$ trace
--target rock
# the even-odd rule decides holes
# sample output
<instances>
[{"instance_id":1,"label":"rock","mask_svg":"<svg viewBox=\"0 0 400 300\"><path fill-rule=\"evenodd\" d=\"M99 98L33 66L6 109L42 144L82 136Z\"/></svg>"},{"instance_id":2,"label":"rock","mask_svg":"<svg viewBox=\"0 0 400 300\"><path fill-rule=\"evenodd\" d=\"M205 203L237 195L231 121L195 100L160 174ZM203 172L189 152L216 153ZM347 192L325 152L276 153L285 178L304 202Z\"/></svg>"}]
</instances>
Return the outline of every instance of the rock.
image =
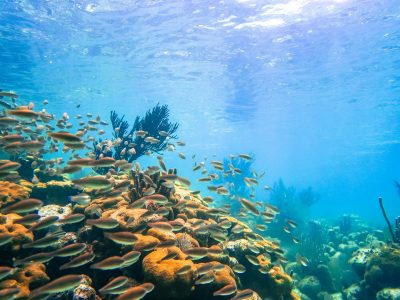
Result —
<instances>
[{"instance_id":1,"label":"rock","mask_svg":"<svg viewBox=\"0 0 400 300\"><path fill-rule=\"evenodd\" d=\"M400 287L400 246L392 245L386 245L382 247L380 253L377 253L371 256L366 266L365 273L365 280L372 290L378 291L384 288L389 287Z\"/></svg>"},{"instance_id":2,"label":"rock","mask_svg":"<svg viewBox=\"0 0 400 300\"><path fill-rule=\"evenodd\" d=\"M376 294L376 299L379 300L400 300L400 288L385 288L381 290Z\"/></svg>"},{"instance_id":3,"label":"rock","mask_svg":"<svg viewBox=\"0 0 400 300\"><path fill-rule=\"evenodd\" d=\"M372 255L380 252L381 251L377 248L378 249L374 249L367 247L365 248L361 248L355 251L349 261L348 260L349 263L360 278L364 277L365 268L367 264L367 263Z\"/></svg>"},{"instance_id":4,"label":"rock","mask_svg":"<svg viewBox=\"0 0 400 300\"><path fill-rule=\"evenodd\" d=\"M358 300L363 298L361 298L362 294L362 290L359 284L354 284L344 290L343 291L344 299L347 300Z\"/></svg>"},{"instance_id":5,"label":"rock","mask_svg":"<svg viewBox=\"0 0 400 300\"><path fill-rule=\"evenodd\" d=\"M313 276L307 276L301 280L300 281L297 285L300 291L308 296L313 299L316 299L318 294L321 290L321 286L320 282L317 277Z\"/></svg>"}]
</instances>

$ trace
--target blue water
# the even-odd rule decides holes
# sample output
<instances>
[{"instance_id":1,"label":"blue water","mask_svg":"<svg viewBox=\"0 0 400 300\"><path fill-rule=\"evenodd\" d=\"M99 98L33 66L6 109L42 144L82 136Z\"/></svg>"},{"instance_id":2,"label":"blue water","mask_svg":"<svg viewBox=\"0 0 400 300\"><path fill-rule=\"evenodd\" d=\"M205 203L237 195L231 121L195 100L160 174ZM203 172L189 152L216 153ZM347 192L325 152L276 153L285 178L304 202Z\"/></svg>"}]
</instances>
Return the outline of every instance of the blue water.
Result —
<instances>
[{"instance_id":1,"label":"blue water","mask_svg":"<svg viewBox=\"0 0 400 300\"><path fill-rule=\"evenodd\" d=\"M114 109L132 119L159 102L170 106L172 120L181 123L177 135L188 144L183 151L190 157L193 153L200 159L206 156L221 159L232 153L252 153L256 156L255 169L267 172L262 183L271 185L280 178L299 189L312 186L322 199L312 208L315 216L336 216L343 213L356 213L373 222L380 223L382 219L376 197L383 196L391 218L400 212L400 199L392 181L400 179L400 4L394 0L284 0L274 1L252 0L222 1L71 1L4 1L0 2L0 88L16 90L26 101L34 100L38 108L44 99L49 99L48 110L59 115L66 111L71 115L89 112L107 118L110 110ZM192 160L181 161L176 154L168 154L165 162L178 167L181 173L192 179ZM268 192L259 191L256 198L268 199Z\"/></svg>"}]
</instances>

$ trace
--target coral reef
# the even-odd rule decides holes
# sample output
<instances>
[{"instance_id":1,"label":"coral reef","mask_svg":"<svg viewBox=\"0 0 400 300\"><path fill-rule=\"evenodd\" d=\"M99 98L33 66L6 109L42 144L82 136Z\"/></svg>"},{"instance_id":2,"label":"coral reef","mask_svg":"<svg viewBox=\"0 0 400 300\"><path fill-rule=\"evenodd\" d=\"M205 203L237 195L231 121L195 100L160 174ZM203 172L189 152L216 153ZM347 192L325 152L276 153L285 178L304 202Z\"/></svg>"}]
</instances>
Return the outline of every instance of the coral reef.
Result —
<instances>
[{"instance_id":1,"label":"coral reef","mask_svg":"<svg viewBox=\"0 0 400 300\"><path fill-rule=\"evenodd\" d=\"M113 136L117 143L113 145L113 150L110 145L100 140L94 142L93 147L96 159L103 157L112 157L117 160L123 159L130 163L149 152L159 153L167 149L168 145L168 138L176 139L175 133L180 124L169 122L169 109L167 105L161 105L157 104L155 107L147 111L144 117L137 116L131 128L126 120L124 120L124 116L120 117L115 111L111 111L110 118L113 130ZM107 166L106 168L96 168L97 173L105 174L108 170ZM147 140L143 135L147 135L153 139Z\"/></svg>"},{"instance_id":2,"label":"coral reef","mask_svg":"<svg viewBox=\"0 0 400 300\"><path fill-rule=\"evenodd\" d=\"M31 191L28 187L18 184L7 181L0 181L0 209L21 200L27 199L29 196Z\"/></svg>"},{"instance_id":3,"label":"coral reef","mask_svg":"<svg viewBox=\"0 0 400 300\"><path fill-rule=\"evenodd\" d=\"M16 298L21 299L25 299L29 296L31 291L35 288L50 280L45 271L45 266L41 263L32 263L26 265L21 269L14 273L8 278L6 280L0 281L0 289L14 288L18 288L19 292L16 296Z\"/></svg>"}]
</instances>

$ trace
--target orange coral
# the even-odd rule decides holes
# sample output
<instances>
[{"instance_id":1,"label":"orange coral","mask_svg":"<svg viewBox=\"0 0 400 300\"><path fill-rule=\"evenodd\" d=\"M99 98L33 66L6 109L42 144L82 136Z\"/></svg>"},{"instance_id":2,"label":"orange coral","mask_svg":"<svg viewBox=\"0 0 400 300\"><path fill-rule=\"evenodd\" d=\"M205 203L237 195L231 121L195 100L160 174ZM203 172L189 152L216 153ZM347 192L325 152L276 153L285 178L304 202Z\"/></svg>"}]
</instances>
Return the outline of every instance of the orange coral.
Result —
<instances>
[{"instance_id":1,"label":"orange coral","mask_svg":"<svg viewBox=\"0 0 400 300\"><path fill-rule=\"evenodd\" d=\"M213 293L218 290L225 286L230 285L236 285L235 275L230 267L226 265L224 265L223 269L218 271L213 271L214 275L214 281L209 284L203 285L196 285L196 293L198 293L202 299L209 299L213 297ZM210 264L214 266L219 265L221 263L214 261L206 263L206 264ZM197 268L198 268L204 265L204 263L195 264Z\"/></svg>"},{"instance_id":2,"label":"orange coral","mask_svg":"<svg viewBox=\"0 0 400 300\"><path fill-rule=\"evenodd\" d=\"M12 235L12 242L11 244L14 251L20 249L21 245L24 243L32 242L34 237L32 232L30 231L24 226L20 224L13 224L13 220L20 218L20 216L16 214L10 214L4 215L0 214L0 233L6 233Z\"/></svg>"},{"instance_id":3,"label":"orange coral","mask_svg":"<svg viewBox=\"0 0 400 300\"><path fill-rule=\"evenodd\" d=\"M49 278L45 272L45 266L41 263L33 263L25 266L20 270L11 276L11 279L3 280L5 281L0 282L0 289L13 288L19 288L20 292L17 296L17 298L27 298L33 285L37 286L49 280Z\"/></svg>"},{"instance_id":4,"label":"orange coral","mask_svg":"<svg viewBox=\"0 0 400 300\"><path fill-rule=\"evenodd\" d=\"M138 239L136 243L133 245L133 249L137 251L148 251L154 249L160 242L160 240L154 237L149 235L135 234L135 235Z\"/></svg>"},{"instance_id":5,"label":"orange coral","mask_svg":"<svg viewBox=\"0 0 400 300\"><path fill-rule=\"evenodd\" d=\"M24 186L14 183L6 181L0 181L0 208L6 205L28 198L31 191L28 187Z\"/></svg>"},{"instance_id":6,"label":"orange coral","mask_svg":"<svg viewBox=\"0 0 400 300\"><path fill-rule=\"evenodd\" d=\"M192 293L195 275L196 270L192 261L190 260L186 260L186 255L177 247L172 247L165 249L157 249L149 254L144 258L142 263L145 281L155 284L155 291L153 294L158 299L188 299L188 296ZM188 272L178 275L177 271L187 265L191 267ZM162 260L169 253L176 253L177 256L173 259Z\"/></svg>"},{"instance_id":7,"label":"orange coral","mask_svg":"<svg viewBox=\"0 0 400 300\"><path fill-rule=\"evenodd\" d=\"M155 228L151 228L147 231L147 235L149 235L154 237L161 241L174 240L178 239L177 238L176 235L172 232L163 231Z\"/></svg>"}]
</instances>

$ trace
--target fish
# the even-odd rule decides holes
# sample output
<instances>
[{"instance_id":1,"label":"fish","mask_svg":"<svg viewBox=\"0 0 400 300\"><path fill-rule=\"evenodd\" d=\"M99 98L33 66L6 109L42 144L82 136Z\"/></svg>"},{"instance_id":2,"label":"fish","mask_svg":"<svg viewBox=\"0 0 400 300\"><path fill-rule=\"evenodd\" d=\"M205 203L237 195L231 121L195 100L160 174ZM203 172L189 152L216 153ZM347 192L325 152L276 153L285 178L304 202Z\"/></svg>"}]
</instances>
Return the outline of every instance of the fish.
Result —
<instances>
[{"instance_id":1,"label":"fish","mask_svg":"<svg viewBox=\"0 0 400 300\"><path fill-rule=\"evenodd\" d=\"M201 265L202 266L197 267L196 271L198 276L203 275L209 272L213 269L213 264L209 263L205 263Z\"/></svg>"},{"instance_id":2,"label":"fish","mask_svg":"<svg viewBox=\"0 0 400 300\"><path fill-rule=\"evenodd\" d=\"M154 284L150 283L142 283L144 284L139 285L147 291L147 293L148 293L154 290L155 286Z\"/></svg>"},{"instance_id":3,"label":"fish","mask_svg":"<svg viewBox=\"0 0 400 300\"><path fill-rule=\"evenodd\" d=\"M79 254L85 250L87 246L85 243L75 243L63 247L54 251L50 253L51 256L56 257L68 257L73 256Z\"/></svg>"},{"instance_id":4,"label":"fish","mask_svg":"<svg viewBox=\"0 0 400 300\"><path fill-rule=\"evenodd\" d=\"M223 187L218 187L216 190L218 194L223 195L229 195L229 190L222 186Z\"/></svg>"},{"instance_id":5,"label":"fish","mask_svg":"<svg viewBox=\"0 0 400 300\"><path fill-rule=\"evenodd\" d=\"M111 157L103 157L97 160L91 160L89 163L90 166L97 167L109 167L114 165L115 163L115 159Z\"/></svg>"},{"instance_id":6,"label":"fish","mask_svg":"<svg viewBox=\"0 0 400 300\"><path fill-rule=\"evenodd\" d=\"M304 267L307 267L309 263L309 261L305 256L297 255L296 260L296 262L300 265Z\"/></svg>"},{"instance_id":7,"label":"fish","mask_svg":"<svg viewBox=\"0 0 400 300\"><path fill-rule=\"evenodd\" d=\"M276 214L278 214L280 212L278 207L275 206L267 203L265 204L266 208L270 210Z\"/></svg>"},{"instance_id":8,"label":"fish","mask_svg":"<svg viewBox=\"0 0 400 300\"><path fill-rule=\"evenodd\" d=\"M8 267L4 266L0 266L0 281L12 274L13 274L14 270L13 268Z\"/></svg>"},{"instance_id":9,"label":"fish","mask_svg":"<svg viewBox=\"0 0 400 300\"><path fill-rule=\"evenodd\" d=\"M129 278L125 276L118 276L99 289L99 292L102 294L108 294L108 292L116 289L124 285L128 282Z\"/></svg>"},{"instance_id":10,"label":"fish","mask_svg":"<svg viewBox=\"0 0 400 300\"><path fill-rule=\"evenodd\" d=\"M243 232L244 228L243 226L236 224L238 225L236 225L231 229L233 233L239 234L239 233Z\"/></svg>"},{"instance_id":11,"label":"fish","mask_svg":"<svg viewBox=\"0 0 400 300\"><path fill-rule=\"evenodd\" d=\"M81 170L83 168L79 166L65 166L61 171L60 173L65 174L70 174L75 173Z\"/></svg>"},{"instance_id":12,"label":"fish","mask_svg":"<svg viewBox=\"0 0 400 300\"><path fill-rule=\"evenodd\" d=\"M223 251L219 246L215 245L213 246L212 246L209 248L208 248L207 252L208 250L208 254L213 255L219 255L223 254Z\"/></svg>"},{"instance_id":13,"label":"fish","mask_svg":"<svg viewBox=\"0 0 400 300\"><path fill-rule=\"evenodd\" d=\"M123 265L125 261L122 257L116 256L111 256L113 257L109 257L101 261L91 265L90 268L93 269L106 270L110 270L119 268Z\"/></svg>"},{"instance_id":14,"label":"fish","mask_svg":"<svg viewBox=\"0 0 400 300\"><path fill-rule=\"evenodd\" d=\"M195 281L195 285L206 284L208 284L214 281L215 280L214 273L211 271L202 276L198 279Z\"/></svg>"},{"instance_id":15,"label":"fish","mask_svg":"<svg viewBox=\"0 0 400 300\"><path fill-rule=\"evenodd\" d=\"M213 293L213 296L226 296L231 295L235 293L236 293L237 289L236 284L232 284L234 283L226 285L225 286L218 290Z\"/></svg>"},{"instance_id":16,"label":"fish","mask_svg":"<svg viewBox=\"0 0 400 300\"><path fill-rule=\"evenodd\" d=\"M123 267L127 267L137 262L139 259L141 255L141 252L137 251L131 251L125 254L121 257L124 261L124 263L120 266Z\"/></svg>"},{"instance_id":17,"label":"fish","mask_svg":"<svg viewBox=\"0 0 400 300\"><path fill-rule=\"evenodd\" d=\"M10 162L8 162L4 164L0 165L0 173L3 173L10 172L18 170L21 166L22 165L16 162L8 161Z\"/></svg>"},{"instance_id":18,"label":"fish","mask_svg":"<svg viewBox=\"0 0 400 300\"><path fill-rule=\"evenodd\" d=\"M17 260L14 262L14 266L17 266L32 262L37 262L44 263L49 261L54 258L54 257L51 252L43 252L35 254L29 256L22 259Z\"/></svg>"},{"instance_id":19,"label":"fish","mask_svg":"<svg viewBox=\"0 0 400 300\"><path fill-rule=\"evenodd\" d=\"M55 224L59 219L59 217L57 216L49 216L40 220L40 221L29 228L29 231L32 231L45 229Z\"/></svg>"},{"instance_id":20,"label":"fish","mask_svg":"<svg viewBox=\"0 0 400 300\"><path fill-rule=\"evenodd\" d=\"M33 242L24 244L23 243L22 248L26 249L29 248L45 248L55 244L61 237L61 233L57 233L55 234L51 234L47 235L42 238L33 241Z\"/></svg>"},{"instance_id":21,"label":"fish","mask_svg":"<svg viewBox=\"0 0 400 300\"><path fill-rule=\"evenodd\" d=\"M169 133L165 131L162 130L158 132L159 135L163 137L168 137L169 135Z\"/></svg>"},{"instance_id":22,"label":"fish","mask_svg":"<svg viewBox=\"0 0 400 300\"><path fill-rule=\"evenodd\" d=\"M288 219L286 219L286 222L291 226L289 227L296 228L297 227L297 223L295 221Z\"/></svg>"},{"instance_id":23,"label":"fish","mask_svg":"<svg viewBox=\"0 0 400 300\"><path fill-rule=\"evenodd\" d=\"M82 142L81 138L75 135L68 132L62 131L58 131L60 132L48 132L48 136L49 136L55 140L60 141L66 143L72 144L76 143L80 143Z\"/></svg>"},{"instance_id":24,"label":"fish","mask_svg":"<svg viewBox=\"0 0 400 300\"><path fill-rule=\"evenodd\" d=\"M8 97L14 99L18 98L20 96L15 93L17 92L12 91L1 91L0 89L0 97Z\"/></svg>"},{"instance_id":25,"label":"fish","mask_svg":"<svg viewBox=\"0 0 400 300\"><path fill-rule=\"evenodd\" d=\"M159 144L160 142L160 140L156 138L149 136L145 138L144 141L151 144Z\"/></svg>"},{"instance_id":26,"label":"fish","mask_svg":"<svg viewBox=\"0 0 400 300\"><path fill-rule=\"evenodd\" d=\"M4 288L0 290L0 299L3 300L8 300L15 299L17 295L18 294L22 291L18 288L10 287L12 288Z\"/></svg>"},{"instance_id":27,"label":"fish","mask_svg":"<svg viewBox=\"0 0 400 300\"><path fill-rule=\"evenodd\" d=\"M186 159L186 157L184 153L181 152L177 155L182 159Z\"/></svg>"},{"instance_id":28,"label":"fish","mask_svg":"<svg viewBox=\"0 0 400 300\"><path fill-rule=\"evenodd\" d=\"M168 254L162 259L164 260L173 259L178 256L178 253L176 252L168 252Z\"/></svg>"},{"instance_id":29,"label":"fish","mask_svg":"<svg viewBox=\"0 0 400 300\"><path fill-rule=\"evenodd\" d=\"M258 224L257 226L256 224L256 229L260 230L261 231L265 231L267 229L266 225L262 224Z\"/></svg>"},{"instance_id":30,"label":"fish","mask_svg":"<svg viewBox=\"0 0 400 300\"><path fill-rule=\"evenodd\" d=\"M241 274L245 272L246 270L245 266L244 266L240 264L237 264L233 266L232 269L235 273Z\"/></svg>"},{"instance_id":31,"label":"fish","mask_svg":"<svg viewBox=\"0 0 400 300\"><path fill-rule=\"evenodd\" d=\"M77 214L73 214L66 216L62 219L59 222L63 224L72 224L80 222L85 219L85 215L80 213L75 213Z\"/></svg>"},{"instance_id":32,"label":"fish","mask_svg":"<svg viewBox=\"0 0 400 300\"><path fill-rule=\"evenodd\" d=\"M117 220L110 218L101 218L97 219L90 219L86 220L86 224L102 229L113 229L119 226L119 222Z\"/></svg>"},{"instance_id":33,"label":"fish","mask_svg":"<svg viewBox=\"0 0 400 300\"><path fill-rule=\"evenodd\" d=\"M88 188L98 189L107 188L111 187L112 185L110 181L106 178L103 176L87 176L89 177L84 177L79 179L73 180L72 181L74 184Z\"/></svg>"},{"instance_id":34,"label":"fish","mask_svg":"<svg viewBox=\"0 0 400 300\"><path fill-rule=\"evenodd\" d=\"M0 246L2 246L7 244L12 241L13 236L10 234L4 233L0 233Z\"/></svg>"},{"instance_id":35,"label":"fish","mask_svg":"<svg viewBox=\"0 0 400 300\"><path fill-rule=\"evenodd\" d=\"M213 197L209 196L205 196L204 198L203 196L203 200L207 203L213 203L214 200Z\"/></svg>"},{"instance_id":36,"label":"fish","mask_svg":"<svg viewBox=\"0 0 400 300\"><path fill-rule=\"evenodd\" d=\"M259 248L252 244L249 244L248 247L249 250L255 254L259 254L260 252Z\"/></svg>"},{"instance_id":37,"label":"fish","mask_svg":"<svg viewBox=\"0 0 400 300\"><path fill-rule=\"evenodd\" d=\"M246 289L239 292L232 298L229 300L248 300L253 299L254 291L253 291L250 289Z\"/></svg>"},{"instance_id":38,"label":"fish","mask_svg":"<svg viewBox=\"0 0 400 300\"><path fill-rule=\"evenodd\" d=\"M15 125L19 123L20 122L16 119L11 117L0 117L0 127L6 127Z\"/></svg>"},{"instance_id":39,"label":"fish","mask_svg":"<svg viewBox=\"0 0 400 300\"><path fill-rule=\"evenodd\" d=\"M19 201L7 207L2 210L3 213L12 213L10 212L17 213L25 213L37 210L39 208L43 205L42 201L38 199L30 198L31 199L23 200Z\"/></svg>"},{"instance_id":40,"label":"fish","mask_svg":"<svg viewBox=\"0 0 400 300\"><path fill-rule=\"evenodd\" d=\"M40 115L38 113L33 111L33 110L21 108L17 108L19 109L10 109L6 111L7 115L10 115L18 118L30 120L35 119Z\"/></svg>"},{"instance_id":41,"label":"fish","mask_svg":"<svg viewBox=\"0 0 400 300\"><path fill-rule=\"evenodd\" d=\"M243 207L248 210L255 215L259 215L260 214L255 204L248 200L244 198L239 198L239 200Z\"/></svg>"},{"instance_id":42,"label":"fish","mask_svg":"<svg viewBox=\"0 0 400 300\"><path fill-rule=\"evenodd\" d=\"M255 265L259 265L260 263L257 257L252 255L245 255L246 259L252 264Z\"/></svg>"},{"instance_id":43,"label":"fish","mask_svg":"<svg viewBox=\"0 0 400 300\"><path fill-rule=\"evenodd\" d=\"M147 289L139 285L139 286L132 287L128 289L122 294L117 297L116 300L137 300L141 299L148 293Z\"/></svg>"},{"instance_id":44,"label":"fish","mask_svg":"<svg viewBox=\"0 0 400 300\"><path fill-rule=\"evenodd\" d=\"M177 275L181 275L185 274L191 270L192 268L192 266L190 265L184 265L184 266L177 270L176 273Z\"/></svg>"},{"instance_id":45,"label":"fish","mask_svg":"<svg viewBox=\"0 0 400 300\"><path fill-rule=\"evenodd\" d=\"M294 236L291 237L293 242L296 244L300 243L300 240Z\"/></svg>"},{"instance_id":46,"label":"fish","mask_svg":"<svg viewBox=\"0 0 400 300\"><path fill-rule=\"evenodd\" d=\"M238 156L243 159L249 161L253 158L249 155L247 154L239 154Z\"/></svg>"},{"instance_id":47,"label":"fish","mask_svg":"<svg viewBox=\"0 0 400 300\"><path fill-rule=\"evenodd\" d=\"M90 203L91 199L89 195L84 193L74 196L68 196L68 199L71 201L81 205L86 205Z\"/></svg>"},{"instance_id":48,"label":"fish","mask_svg":"<svg viewBox=\"0 0 400 300\"><path fill-rule=\"evenodd\" d=\"M79 267L84 265L90 262L95 258L95 254L88 252L87 252L72 259L68 262L64 264L59 267L60 270L64 270L66 269Z\"/></svg>"},{"instance_id":49,"label":"fish","mask_svg":"<svg viewBox=\"0 0 400 300\"><path fill-rule=\"evenodd\" d=\"M172 225L167 222L155 222L153 223L148 223L148 225L149 227L157 229L163 231L167 232L171 232L173 229Z\"/></svg>"},{"instance_id":50,"label":"fish","mask_svg":"<svg viewBox=\"0 0 400 300\"><path fill-rule=\"evenodd\" d=\"M134 234L130 232L115 232L111 233L104 233L104 236L109 239L118 244L127 245L132 245L136 243L138 239L135 234Z\"/></svg>"},{"instance_id":51,"label":"fish","mask_svg":"<svg viewBox=\"0 0 400 300\"><path fill-rule=\"evenodd\" d=\"M74 289L74 288L78 286L84 278L84 275L79 275L72 274L68 275L62 276L32 291L30 295L29 294L29 299L33 299L37 296L41 294L52 294L59 293Z\"/></svg>"}]
</instances>

